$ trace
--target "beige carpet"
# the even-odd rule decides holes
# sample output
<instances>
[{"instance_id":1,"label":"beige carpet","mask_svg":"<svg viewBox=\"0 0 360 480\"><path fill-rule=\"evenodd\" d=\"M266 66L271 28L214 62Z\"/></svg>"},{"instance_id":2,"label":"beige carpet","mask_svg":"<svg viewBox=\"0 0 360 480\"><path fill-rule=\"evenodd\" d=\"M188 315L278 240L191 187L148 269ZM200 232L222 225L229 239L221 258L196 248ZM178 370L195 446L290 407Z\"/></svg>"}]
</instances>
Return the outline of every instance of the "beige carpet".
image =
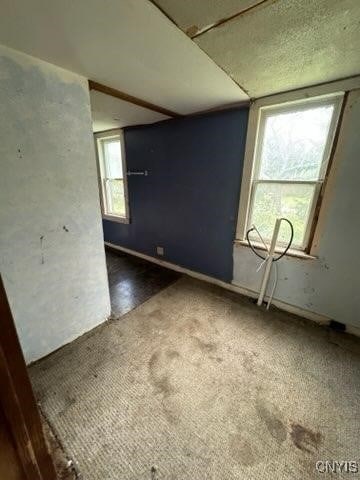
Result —
<instances>
[{"instance_id":1,"label":"beige carpet","mask_svg":"<svg viewBox=\"0 0 360 480\"><path fill-rule=\"evenodd\" d=\"M200 282L184 277L133 311L81 338L31 367L32 381L41 406L67 451L76 461L85 480L155 480L312 479L328 477L315 471L315 463L319 460L359 460L360 406L360 347L358 341L347 335L335 333L275 310L269 313L259 309L248 300ZM337 475L336 478L350 478L354 475Z\"/></svg>"}]
</instances>

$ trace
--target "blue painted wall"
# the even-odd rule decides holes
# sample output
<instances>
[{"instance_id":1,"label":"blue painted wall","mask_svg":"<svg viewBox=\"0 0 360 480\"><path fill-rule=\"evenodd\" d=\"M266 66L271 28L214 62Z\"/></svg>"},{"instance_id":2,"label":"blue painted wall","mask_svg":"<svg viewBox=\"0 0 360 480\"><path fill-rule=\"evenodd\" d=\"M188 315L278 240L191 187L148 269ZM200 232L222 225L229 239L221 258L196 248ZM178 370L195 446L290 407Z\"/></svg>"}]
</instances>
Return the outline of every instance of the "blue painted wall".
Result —
<instances>
[{"instance_id":1,"label":"blue painted wall","mask_svg":"<svg viewBox=\"0 0 360 480\"><path fill-rule=\"evenodd\" d=\"M149 176L129 176L130 225L103 220L105 241L156 257L156 246L163 246L165 253L162 259L187 268L228 282L232 281L233 263L233 242L235 235L248 115L248 108L242 108L191 117L170 120L147 126L125 128L125 145L128 170L149 170Z\"/></svg>"}]
</instances>

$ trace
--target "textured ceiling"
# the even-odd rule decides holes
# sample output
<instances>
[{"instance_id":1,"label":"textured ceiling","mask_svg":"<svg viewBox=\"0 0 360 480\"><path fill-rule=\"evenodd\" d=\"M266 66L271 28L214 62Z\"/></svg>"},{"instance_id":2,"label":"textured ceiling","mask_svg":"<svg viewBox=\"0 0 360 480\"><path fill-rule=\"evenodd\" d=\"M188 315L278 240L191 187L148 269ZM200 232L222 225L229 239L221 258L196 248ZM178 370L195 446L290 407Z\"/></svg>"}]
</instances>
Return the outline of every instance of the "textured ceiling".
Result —
<instances>
[{"instance_id":1,"label":"textured ceiling","mask_svg":"<svg viewBox=\"0 0 360 480\"><path fill-rule=\"evenodd\" d=\"M132 125L136 125L150 123L168 118L164 115L138 106L130 103L97 91L91 89L90 93L91 107L93 123L93 131L98 132L115 128L119 128Z\"/></svg>"},{"instance_id":2,"label":"textured ceiling","mask_svg":"<svg viewBox=\"0 0 360 480\"><path fill-rule=\"evenodd\" d=\"M263 4L236 18L196 38L195 42L253 97L259 97L279 92L316 84L350 76L360 73L360 0L278 0Z\"/></svg>"},{"instance_id":3,"label":"textured ceiling","mask_svg":"<svg viewBox=\"0 0 360 480\"><path fill-rule=\"evenodd\" d=\"M90 79L181 114L187 114L240 102L248 99L247 95L203 52L153 4L147 0L30 0L1 0L0 31L0 43L82 75Z\"/></svg>"},{"instance_id":4,"label":"textured ceiling","mask_svg":"<svg viewBox=\"0 0 360 480\"><path fill-rule=\"evenodd\" d=\"M210 24L214 24L257 3L255 7L195 37L194 41L220 66L253 98L313 85L360 74L360 0L270 0L261 2L240 0L207 1L203 0L155 0L168 15L185 31L195 25L201 30Z\"/></svg>"},{"instance_id":5,"label":"textured ceiling","mask_svg":"<svg viewBox=\"0 0 360 480\"><path fill-rule=\"evenodd\" d=\"M160 7L178 26L190 36L192 36L225 18L230 17L251 7L262 2L264 0L199 0L154 0L154 3Z\"/></svg>"}]
</instances>

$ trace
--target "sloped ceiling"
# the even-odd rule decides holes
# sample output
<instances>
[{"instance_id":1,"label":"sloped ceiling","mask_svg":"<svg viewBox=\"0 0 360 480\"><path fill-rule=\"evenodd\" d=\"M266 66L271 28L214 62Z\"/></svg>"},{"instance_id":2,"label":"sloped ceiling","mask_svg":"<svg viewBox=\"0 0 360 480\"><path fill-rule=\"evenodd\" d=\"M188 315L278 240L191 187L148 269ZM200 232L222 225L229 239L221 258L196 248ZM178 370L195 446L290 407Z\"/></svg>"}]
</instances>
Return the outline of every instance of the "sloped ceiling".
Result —
<instances>
[{"instance_id":1,"label":"sloped ceiling","mask_svg":"<svg viewBox=\"0 0 360 480\"><path fill-rule=\"evenodd\" d=\"M90 79L180 114L187 114L244 101L249 98L229 76L225 73L151 2L147 0L1 0L0 31L0 43L80 74Z\"/></svg>"},{"instance_id":2,"label":"sloped ceiling","mask_svg":"<svg viewBox=\"0 0 360 480\"><path fill-rule=\"evenodd\" d=\"M194 25L199 26L200 32L190 32L197 44L220 66L253 98L326 82L360 74L360 0L271 0L259 2L257 6L249 7L250 2L240 1L205 2L194 0L156 0L163 9L186 31ZM210 21L215 24L230 16L234 17L211 29L201 33ZM236 11L241 12L235 17Z\"/></svg>"},{"instance_id":3,"label":"sloped ceiling","mask_svg":"<svg viewBox=\"0 0 360 480\"><path fill-rule=\"evenodd\" d=\"M1 0L0 31L0 43L40 58L80 74L90 79L180 114L186 114L233 105L254 98L360 74L360 0L107 0L103 2L96 0ZM99 93L91 92L95 130L150 122L164 119L163 115Z\"/></svg>"}]
</instances>

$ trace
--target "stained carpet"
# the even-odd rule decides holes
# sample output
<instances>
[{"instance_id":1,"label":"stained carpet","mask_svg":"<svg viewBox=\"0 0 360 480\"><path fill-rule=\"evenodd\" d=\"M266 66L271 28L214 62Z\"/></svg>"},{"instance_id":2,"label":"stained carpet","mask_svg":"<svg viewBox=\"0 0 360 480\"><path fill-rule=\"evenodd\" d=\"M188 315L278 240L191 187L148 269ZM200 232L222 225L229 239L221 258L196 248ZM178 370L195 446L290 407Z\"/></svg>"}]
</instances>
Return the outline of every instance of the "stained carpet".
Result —
<instances>
[{"instance_id":1,"label":"stained carpet","mask_svg":"<svg viewBox=\"0 0 360 480\"><path fill-rule=\"evenodd\" d=\"M73 455L84 480L218 480L301 479L328 478L314 469L317 460L358 460L360 423L360 348L358 340L344 334L332 332L276 310L268 312L259 309L248 300L183 276L175 283L119 319L94 330L31 367L30 372L37 398L68 454ZM345 474L336 478L350 478Z\"/></svg>"}]
</instances>

